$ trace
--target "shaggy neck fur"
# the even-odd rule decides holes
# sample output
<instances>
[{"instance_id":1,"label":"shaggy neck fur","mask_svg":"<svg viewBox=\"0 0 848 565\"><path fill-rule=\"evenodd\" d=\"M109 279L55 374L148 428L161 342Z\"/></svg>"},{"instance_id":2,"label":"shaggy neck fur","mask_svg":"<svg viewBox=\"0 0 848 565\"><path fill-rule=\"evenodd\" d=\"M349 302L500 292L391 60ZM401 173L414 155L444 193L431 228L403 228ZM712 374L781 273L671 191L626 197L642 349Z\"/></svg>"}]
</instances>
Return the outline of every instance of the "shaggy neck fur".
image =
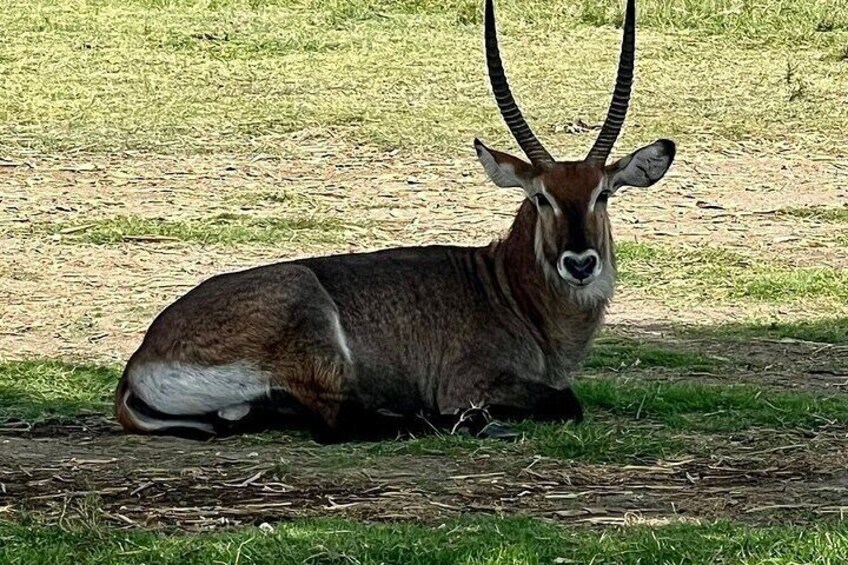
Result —
<instances>
[{"instance_id":1,"label":"shaggy neck fur","mask_svg":"<svg viewBox=\"0 0 848 565\"><path fill-rule=\"evenodd\" d=\"M530 322L539 333L541 338L556 350L588 348L589 343L603 322L604 313L611 297L615 279L615 263L612 257L612 238L606 238L607 249L599 251L604 259L605 279L596 281L585 288L574 288L560 278L553 267L536 255L536 228L538 214L532 202L524 201L507 236L488 248L501 270L499 281L505 293L511 297L520 314Z\"/></svg>"}]
</instances>

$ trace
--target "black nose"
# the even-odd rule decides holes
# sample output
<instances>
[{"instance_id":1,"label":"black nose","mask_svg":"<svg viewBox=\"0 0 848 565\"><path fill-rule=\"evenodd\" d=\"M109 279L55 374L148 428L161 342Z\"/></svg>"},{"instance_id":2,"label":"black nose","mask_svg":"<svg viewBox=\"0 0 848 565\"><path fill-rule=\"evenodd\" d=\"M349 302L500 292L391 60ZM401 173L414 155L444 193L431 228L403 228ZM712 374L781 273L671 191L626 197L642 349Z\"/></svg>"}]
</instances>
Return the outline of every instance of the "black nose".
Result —
<instances>
[{"instance_id":1,"label":"black nose","mask_svg":"<svg viewBox=\"0 0 848 565\"><path fill-rule=\"evenodd\" d=\"M568 273L576 279L581 281L592 275L597 265L597 258L595 254L588 254L580 257L568 255L563 258L563 264Z\"/></svg>"}]
</instances>

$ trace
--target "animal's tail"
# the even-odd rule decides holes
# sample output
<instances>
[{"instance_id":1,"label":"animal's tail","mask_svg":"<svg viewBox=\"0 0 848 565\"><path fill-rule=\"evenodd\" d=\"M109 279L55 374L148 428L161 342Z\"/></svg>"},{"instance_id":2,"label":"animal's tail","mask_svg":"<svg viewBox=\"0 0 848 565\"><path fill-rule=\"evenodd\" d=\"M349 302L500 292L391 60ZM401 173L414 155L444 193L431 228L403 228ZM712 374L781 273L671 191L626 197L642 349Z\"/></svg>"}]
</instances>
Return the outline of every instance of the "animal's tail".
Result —
<instances>
[{"instance_id":1,"label":"animal's tail","mask_svg":"<svg viewBox=\"0 0 848 565\"><path fill-rule=\"evenodd\" d=\"M159 433L174 429L186 429L195 430L214 435L215 429L210 422L182 417L173 417L159 412L146 404L133 393L131 385L125 371L116 390L115 400L117 420L126 431L134 433Z\"/></svg>"}]
</instances>

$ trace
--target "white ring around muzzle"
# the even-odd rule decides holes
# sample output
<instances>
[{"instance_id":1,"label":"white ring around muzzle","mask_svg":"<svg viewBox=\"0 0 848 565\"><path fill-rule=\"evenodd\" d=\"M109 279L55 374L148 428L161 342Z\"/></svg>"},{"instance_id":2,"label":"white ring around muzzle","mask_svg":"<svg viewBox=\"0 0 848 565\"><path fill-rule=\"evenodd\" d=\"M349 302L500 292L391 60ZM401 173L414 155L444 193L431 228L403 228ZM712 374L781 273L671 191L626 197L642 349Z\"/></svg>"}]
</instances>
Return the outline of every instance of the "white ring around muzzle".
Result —
<instances>
[{"instance_id":1,"label":"white ring around muzzle","mask_svg":"<svg viewBox=\"0 0 848 565\"><path fill-rule=\"evenodd\" d=\"M571 251L566 251L561 254L557 263L557 270L561 278L571 284L578 286L584 286L591 283L601 274L603 267L599 254L593 249L589 249L580 253L576 253ZM590 257L594 257L595 261L593 270L591 274L582 280L575 278L568 270L565 265L566 259L571 259L577 262L582 262Z\"/></svg>"}]
</instances>

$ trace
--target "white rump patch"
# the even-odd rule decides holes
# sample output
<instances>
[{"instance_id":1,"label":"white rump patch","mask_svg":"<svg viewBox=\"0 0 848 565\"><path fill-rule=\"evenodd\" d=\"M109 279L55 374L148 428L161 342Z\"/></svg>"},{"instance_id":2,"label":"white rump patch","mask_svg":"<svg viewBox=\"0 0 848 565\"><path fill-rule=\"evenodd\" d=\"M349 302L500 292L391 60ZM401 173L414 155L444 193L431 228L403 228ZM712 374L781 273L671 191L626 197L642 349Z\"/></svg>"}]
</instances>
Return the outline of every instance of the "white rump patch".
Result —
<instances>
[{"instance_id":1,"label":"white rump patch","mask_svg":"<svg viewBox=\"0 0 848 565\"><path fill-rule=\"evenodd\" d=\"M140 364L131 368L128 376L131 389L143 401L156 410L169 415L198 415L221 411L234 414L240 410L240 406L254 401L268 395L270 384L270 375L243 361L224 365L210 366L173 361L154 361Z\"/></svg>"}]
</instances>

